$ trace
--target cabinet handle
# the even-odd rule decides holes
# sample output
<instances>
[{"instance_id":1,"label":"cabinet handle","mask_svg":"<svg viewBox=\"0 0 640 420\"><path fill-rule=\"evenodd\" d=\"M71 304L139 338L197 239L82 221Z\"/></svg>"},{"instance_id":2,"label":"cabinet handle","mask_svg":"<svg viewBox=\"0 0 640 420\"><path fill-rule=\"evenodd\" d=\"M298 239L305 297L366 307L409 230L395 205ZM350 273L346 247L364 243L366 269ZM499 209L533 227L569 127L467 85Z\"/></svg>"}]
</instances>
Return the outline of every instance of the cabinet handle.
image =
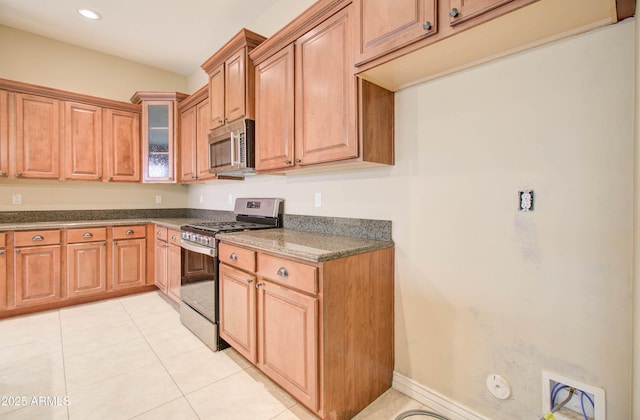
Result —
<instances>
[{"instance_id":1,"label":"cabinet handle","mask_svg":"<svg viewBox=\"0 0 640 420\"><path fill-rule=\"evenodd\" d=\"M85 238L92 238L93 236L93 234L89 232L87 232L83 234L82 237Z\"/></svg>"},{"instance_id":2,"label":"cabinet handle","mask_svg":"<svg viewBox=\"0 0 640 420\"><path fill-rule=\"evenodd\" d=\"M256 283L256 288L259 288L263 286L263 284L261 283Z\"/></svg>"},{"instance_id":3,"label":"cabinet handle","mask_svg":"<svg viewBox=\"0 0 640 420\"><path fill-rule=\"evenodd\" d=\"M250 284L254 281L252 279L248 279L246 280L247 284L251 285Z\"/></svg>"},{"instance_id":4,"label":"cabinet handle","mask_svg":"<svg viewBox=\"0 0 640 420\"><path fill-rule=\"evenodd\" d=\"M423 25L423 29L426 31L430 31L432 29L432 25L430 21L426 21Z\"/></svg>"},{"instance_id":5,"label":"cabinet handle","mask_svg":"<svg viewBox=\"0 0 640 420\"><path fill-rule=\"evenodd\" d=\"M457 17L459 14L459 10L456 8L452 8L449 13L449 16L453 18Z\"/></svg>"},{"instance_id":6,"label":"cabinet handle","mask_svg":"<svg viewBox=\"0 0 640 420\"><path fill-rule=\"evenodd\" d=\"M103 177L102 176L98 176L98 180L102 180Z\"/></svg>"},{"instance_id":7,"label":"cabinet handle","mask_svg":"<svg viewBox=\"0 0 640 420\"><path fill-rule=\"evenodd\" d=\"M288 272L285 267L281 267L277 272L277 275L281 277L286 277L288 276Z\"/></svg>"},{"instance_id":8,"label":"cabinet handle","mask_svg":"<svg viewBox=\"0 0 640 420\"><path fill-rule=\"evenodd\" d=\"M23 175L23 173L22 172L18 172L17 175L18 177L22 177Z\"/></svg>"},{"instance_id":9,"label":"cabinet handle","mask_svg":"<svg viewBox=\"0 0 640 420\"><path fill-rule=\"evenodd\" d=\"M172 235L172 239L173 241L177 240L177 239L176 235Z\"/></svg>"},{"instance_id":10,"label":"cabinet handle","mask_svg":"<svg viewBox=\"0 0 640 420\"><path fill-rule=\"evenodd\" d=\"M5 254L5 251L4 250L0 250L0 256Z\"/></svg>"},{"instance_id":11,"label":"cabinet handle","mask_svg":"<svg viewBox=\"0 0 640 420\"><path fill-rule=\"evenodd\" d=\"M301 162L301 159L295 159L295 163L298 164L302 163Z\"/></svg>"},{"instance_id":12,"label":"cabinet handle","mask_svg":"<svg viewBox=\"0 0 640 420\"><path fill-rule=\"evenodd\" d=\"M32 241L43 241L44 239L45 238L41 235L37 235L32 237Z\"/></svg>"},{"instance_id":13,"label":"cabinet handle","mask_svg":"<svg viewBox=\"0 0 640 420\"><path fill-rule=\"evenodd\" d=\"M1 171L0 174L2 176L7 176L7 172L5 171Z\"/></svg>"},{"instance_id":14,"label":"cabinet handle","mask_svg":"<svg viewBox=\"0 0 640 420\"><path fill-rule=\"evenodd\" d=\"M113 181L113 177L109 177L108 180L109 181Z\"/></svg>"},{"instance_id":15,"label":"cabinet handle","mask_svg":"<svg viewBox=\"0 0 640 420\"><path fill-rule=\"evenodd\" d=\"M285 160L285 164L287 165L291 165L292 162L289 160Z\"/></svg>"},{"instance_id":16,"label":"cabinet handle","mask_svg":"<svg viewBox=\"0 0 640 420\"><path fill-rule=\"evenodd\" d=\"M157 236L161 236L161 231L158 231L157 234Z\"/></svg>"},{"instance_id":17,"label":"cabinet handle","mask_svg":"<svg viewBox=\"0 0 640 420\"><path fill-rule=\"evenodd\" d=\"M134 231L132 230L127 230L125 233L125 235L130 235L134 234Z\"/></svg>"},{"instance_id":18,"label":"cabinet handle","mask_svg":"<svg viewBox=\"0 0 640 420\"><path fill-rule=\"evenodd\" d=\"M229 258L233 261L237 261L238 259L238 258L235 252L234 252L230 254Z\"/></svg>"},{"instance_id":19,"label":"cabinet handle","mask_svg":"<svg viewBox=\"0 0 640 420\"><path fill-rule=\"evenodd\" d=\"M22 251L20 249L16 249L15 252L17 254L18 254Z\"/></svg>"}]
</instances>

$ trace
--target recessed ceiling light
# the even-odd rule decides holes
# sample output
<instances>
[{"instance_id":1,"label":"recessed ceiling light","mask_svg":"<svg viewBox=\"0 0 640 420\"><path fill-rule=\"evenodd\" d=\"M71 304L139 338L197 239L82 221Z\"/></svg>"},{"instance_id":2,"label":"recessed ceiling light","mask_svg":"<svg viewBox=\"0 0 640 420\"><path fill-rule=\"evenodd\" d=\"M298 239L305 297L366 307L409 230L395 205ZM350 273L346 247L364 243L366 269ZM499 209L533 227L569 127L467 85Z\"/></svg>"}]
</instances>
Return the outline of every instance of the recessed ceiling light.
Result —
<instances>
[{"instance_id":1,"label":"recessed ceiling light","mask_svg":"<svg viewBox=\"0 0 640 420\"><path fill-rule=\"evenodd\" d=\"M88 9L78 9L78 13L82 15L84 17L88 19L94 20L98 20L101 19L101 15L98 13L92 10Z\"/></svg>"}]
</instances>

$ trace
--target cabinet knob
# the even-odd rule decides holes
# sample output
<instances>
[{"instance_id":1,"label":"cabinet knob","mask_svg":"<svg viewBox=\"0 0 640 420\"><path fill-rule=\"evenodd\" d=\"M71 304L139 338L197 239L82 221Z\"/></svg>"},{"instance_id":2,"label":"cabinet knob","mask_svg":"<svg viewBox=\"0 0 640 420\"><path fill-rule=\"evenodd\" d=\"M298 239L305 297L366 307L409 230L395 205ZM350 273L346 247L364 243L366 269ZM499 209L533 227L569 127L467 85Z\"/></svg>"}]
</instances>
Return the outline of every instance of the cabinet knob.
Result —
<instances>
[{"instance_id":1,"label":"cabinet knob","mask_svg":"<svg viewBox=\"0 0 640 420\"><path fill-rule=\"evenodd\" d=\"M102 176L98 176L98 180L102 180L104 178Z\"/></svg>"},{"instance_id":2,"label":"cabinet knob","mask_svg":"<svg viewBox=\"0 0 640 420\"><path fill-rule=\"evenodd\" d=\"M93 234L89 232L87 232L83 234L82 237L85 238L92 238L93 236Z\"/></svg>"},{"instance_id":3,"label":"cabinet knob","mask_svg":"<svg viewBox=\"0 0 640 420\"><path fill-rule=\"evenodd\" d=\"M0 174L2 176L7 176L7 172L5 171L1 171Z\"/></svg>"},{"instance_id":4,"label":"cabinet knob","mask_svg":"<svg viewBox=\"0 0 640 420\"><path fill-rule=\"evenodd\" d=\"M263 284L261 283L256 283L256 288L259 288L263 286Z\"/></svg>"},{"instance_id":5,"label":"cabinet knob","mask_svg":"<svg viewBox=\"0 0 640 420\"><path fill-rule=\"evenodd\" d=\"M0 256L5 254L5 251L4 250L0 250Z\"/></svg>"},{"instance_id":6,"label":"cabinet knob","mask_svg":"<svg viewBox=\"0 0 640 420\"><path fill-rule=\"evenodd\" d=\"M20 249L16 249L15 252L17 254L18 254L22 251Z\"/></svg>"},{"instance_id":7,"label":"cabinet knob","mask_svg":"<svg viewBox=\"0 0 640 420\"><path fill-rule=\"evenodd\" d=\"M161 231L158 231L157 234L157 236L161 236Z\"/></svg>"},{"instance_id":8,"label":"cabinet knob","mask_svg":"<svg viewBox=\"0 0 640 420\"><path fill-rule=\"evenodd\" d=\"M176 235L172 235L172 239L173 241L177 240L177 239Z\"/></svg>"},{"instance_id":9,"label":"cabinet knob","mask_svg":"<svg viewBox=\"0 0 640 420\"><path fill-rule=\"evenodd\" d=\"M248 279L246 280L247 284L249 284L250 285L253 281L253 279Z\"/></svg>"},{"instance_id":10,"label":"cabinet knob","mask_svg":"<svg viewBox=\"0 0 640 420\"><path fill-rule=\"evenodd\" d=\"M298 164L302 163L301 162L301 159L295 159L295 163Z\"/></svg>"},{"instance_id":11,"label":"cabinet knob","mask_svg":"<svg viewBox=\"0 0 640 420\"><path fill-rule=\"evenodd\" d=\"M285 267L281 267L277 272L277 275L281 277L286 277L288 276L288 272Z\"/></svg>"},{"instance_id":12,"label":"cabinet knob","mask_svg":"<svg viewBox=\"0 0 640 420\"><path fill-rule=\"evenodd\" d=\"M430 31L432 29L432 25L430 21L426 21L423 25L423 29L426 31Z\"/></svg>"},{"instance_id":13,"label":"cabinet knob","mask_svg":"<svg viewBox=\"0 0 640 420\"><path fill-rule=\"evenodd\" d=\"M287 165L291 165L292 162L289 160L285 160L285 164Z\"/></svg>"},{"instance_id":14,"label":"cabinet knob","mask_svg":"<svg viewBox=\"0 0 640 420\"><path fill-rule=\"evenodd\" d=\"M449 12L449 16L453 18L457 17L459 14L459 10L456 8L452 8Z\"/></svg>"},{"instance_id":15,"label":"cabinet knob","mask_svg":"<svg viewBox=\"0 0 640 420\"><path fill-rule=\"evenodd\" d=\"M44 239L45 238L41 235L36 235L32 237L32 241L43 241Z\"/></svg>"},{"instance_id":16,"label":"cabinet knob","mask_svg":"<svg viewBox=\"0 0 640 420\"><path fill-rule=\"evenodd\" d=\"M234 252L230 254L229 258L233 261L237 261L238 259L237 254Z\"/></svg>"},{"instance_id":17,"label":"cabinet knob","mask_svg":"<svg viewBox=\"0 0 640 420\"><path fill-rule=\"evenodd\" d=\"M17 175L18 177L22 177L23 175L23 173L22 172L18 172Z\"/></svg>"},{"instance_id":18,"label":"cabinet knob","mask_svg":"<svg viewBox=\"0 0 640 420\"><path fill-rule=\"evenodd\" d=\"M113 181L113 177L109 177L108 180L109 181Z\"/></svg>"},{"instance_id":19,"label":"cabinet knob","mask_svg":"<svg viewBox=\"0 0 640 420\"><path fill-rule=\"evenodd\" d=\"M193 179L197 179L197 177L195 176L190 177Z\"/></svg>"},{"instance_id":20,"label":"cabinet knob","mask_svg":"<svg viewBox=\"0 0 640 420\"><path fill-rule=\"evenodd\" d=\"M134 234L134 231L132 230L127 230L125 233L125 235L130 235Z\"/></svg>"}]
</instances>

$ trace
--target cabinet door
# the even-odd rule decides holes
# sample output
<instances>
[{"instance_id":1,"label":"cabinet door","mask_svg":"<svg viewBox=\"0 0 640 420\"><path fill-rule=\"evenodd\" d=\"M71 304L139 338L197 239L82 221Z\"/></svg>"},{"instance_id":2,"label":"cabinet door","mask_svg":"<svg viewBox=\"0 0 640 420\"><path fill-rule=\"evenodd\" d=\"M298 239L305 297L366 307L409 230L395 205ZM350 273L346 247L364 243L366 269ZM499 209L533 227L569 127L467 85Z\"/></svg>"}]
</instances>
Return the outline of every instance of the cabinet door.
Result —
<instances>
[{"instance_id":1,"label":"cabinet door","mask_svg":"<svg viewBox=\"0 0 640 420\"><path fill-rule=\"evenodd\" d=\"M390 52L437 32L436 0L400 0L391 2L387 0L358 0L354 2L356 19L357 65Z\"/></svg>"},{"instance_id":2,"label":"cabinet door","mask_svg":"<svg viewBox=\"0 0 640 420\"><path fill-rule=\"evenodd\" d=\"M256 71L255 105L256 109L256 149L255 162L257 170L268 170L284 168L293 166L294 158L294 94L294 45L292 44L258 65Z\"/></svg>"},{"instance_id":3,"label":"cabinet door","mask_svg":"<svg viewBox=\"0 0 640 420\"><path fill-rule=\"evenodd\" d=\"M318 307L318 299L260 279L258 291L258 318L259 368L296 398L313 410L318 409Z\"/></svg>"},{"instance_id":4,"label":"cabinet door","mask_svg":"<svg viewBox=\"0 0 640 420\"><path fill-rule=\"evenodd\" d=\"M136 113L110 109L104 109L104 113L103 130L105 179L107 181L119 181L140 182L140 126L139 128L140 115Z\"/></svg>"},{"instance_id":5,"label":"cabinet door","mask_svg":"<svg viewBox=\"0 0 640 420\"><path fill-rule=\"evenodd\" d=\"M255 363L257 359L256 332L255 281L255 276L246 273L229 267L224 264L220 264L219 272L220 290L220 336L228 342L233 348L250 361Z\"/></svg>"},{"instance_id":6,"label":"cabinet door","mask_svg":"<svg viewBox=\"0 0 640 420\"><path fill-rule=\"evenodd\" d=\"M145 282L146 239L132 239L130 240L121 240L113 243L112 262L113 272L112 277L113 281L112 288L117 290L130 287L143 286Z\"/></svg>"},{"instance_id":7,"label":"cabinet door","mask_svg":"<svg viewBox=\"0 0 640 420\"><path fill-rule=\"evenodd\" d=\"M246 116L246 105L245 101L246 87L246 69L247 59L244 47L225 62L225 112L226 122L230 122Z\"/></svg>"},{"instance_id":8,"label":"cabinet door","mask_svg":"<svg viewBox=\"0 0 640 420\"><path fill-rule=\"evenodd\" d=\"M210 128L212 129L222 126L225 122L225 78L225 67L223 63L213 72L209 76L209 90L210 112Z\"/></svg>"},{"instance_id":9,"label":"cabinet door","mask_svg":"<svg viewBox=\"0 0 640 420\"><path fill-rule=\"evenodd\" d=\"M296 130L295 149L296 163L304 165L340 160L357 157L358 153L358 141L356 129L357 112L356 81L354 74L354 50L352 16L352 10L349 5L325 21L296 41Z\"/></svg>"},{"instance_id":10,"label":"cabinet door","mask_svg":"<svg viewBox=\"0 0 640 420\"><path fill-rule=\"evenodd\" d=\"M71 298L102 293L106 292L106 243L102 242L92 242L88 243L77 243L67 245L67 284L68 296Z\"/></svg>"},{"instance_id":11,"label":"cabinet door","mask_svg":"<svg viewBox=\"0 0 640 420\"><path fill-rule=\"evenodd\" d=\"M449 8L450 24L455 25L466 21L475 17L479 16L513 0L449 0L450 7Z\"/></svg>"},{"instance_id":12,"label":"cabinet door","mask_svg":"<svg viewBox=\"0 0 640 420\"><path fill-rule=\"evenodd\" d=\"M51 246L27 247L15 249L14 270L15 268L15 301L16 307L22 307L59 301L61 297L60 272L61 261L60 256L61 247L58 244Z\"/></svg>"},{"instance_id":13,"label":"cabinet door","mask_svg":"<svg viewBox=\"0 0 640 420\"><path fill-rule=\"evenodd\" d=\"M155 240L155 251L154 256L155 260L154 271L154 283L159 289L165 293L167 293L167 273L168 251L168 247L167 243L159 240Z\"/></svg>"},{"instance_id":14,"label":"cabinet door","mask_svg":"<svg viewBox=\"0 0 640 420\"><path fill-rule=\"evenodd\" d=\"M209 149L208 136L210 129L210 103L208 99L200 103L196 107L196 119L197 123L196 134L196 160L197 180L213 179L216 175L209 173Z\"/></svg>"},{"instance_id":15,"label":"cabinet door","mask_svg":"<svg viewBox=\"0 0 640 420\"><path fill-rule=\"evenodd\" d=\"M167 293L170 298L177 302L180 302L181 267L181 249L179 245L169 244L168 248L167 277Z\"/></svg>"},{"instance_id":16,"label":"cabinet door","mask_svg":"<svg viewBox=\"0 0 640 420\"><path fill-rule=\"evenodd\" d=\"M174 102L170 101L143 101L142 118L144 122L142 131L143 135L143 178L144 182L170 182L175 180L174 165L175 165L174 156L174 117Z\"/></svg>"},{"instance_id":17,"label":"cabinet door","mask_svg":"<svg viewBox=\"0 0 640 420\"><path fill-rule=\"evenodd\" d=\"M9 174L9 150L8 146L9 138L9 105L8 101L9 95L7 91L0 90L0 177L7 177Z\"/></svg>"},{"instance_id":18,"label":"cabinet door","mask_svg":"<svg viewBox=\"0 0 640 420\"><path fill-rule=\"evenodd\" d=\"M95 106L70 102L65 102L65 123L64 127L65 137L65 179L87 180L92 181L102 179L103 149L102 138L102 108Z\"/></svg>"},{"instance_id":19,"label":"cabinet door","mask_svg":"<svg viewBox=\"0 0 640 420\"><path fill-rule=\"evenodd\" d=\"M16 168L18 177L31 178L43 178L56 179L60 177L60 106L58 100L42 97L23 94L16 94Z\"/></svg>"},{"instance_id":20,"label":"cabinet door","mask_svg":"<svg viewBox=\"0 0 640 420\"><path fill-rule=\"evenodd\" d=\"M7 257L5 249L0 249L0 310L6 308L7 302L6 298L7 282L7 266L6 261Z\"/></svg>"},{"instance_id":21,"label":"cabinet door","mask_svg":"<svg viewBox=\"0 0 640 420\"><path fill-rule=\"evenodd\" d=\"M194 107L186 110L180 114L180 168L179 181L184 182L189 182L197 179L196 170L196 158L197 136L197 117L196 108Z\"/></svg>"}]
</instances>

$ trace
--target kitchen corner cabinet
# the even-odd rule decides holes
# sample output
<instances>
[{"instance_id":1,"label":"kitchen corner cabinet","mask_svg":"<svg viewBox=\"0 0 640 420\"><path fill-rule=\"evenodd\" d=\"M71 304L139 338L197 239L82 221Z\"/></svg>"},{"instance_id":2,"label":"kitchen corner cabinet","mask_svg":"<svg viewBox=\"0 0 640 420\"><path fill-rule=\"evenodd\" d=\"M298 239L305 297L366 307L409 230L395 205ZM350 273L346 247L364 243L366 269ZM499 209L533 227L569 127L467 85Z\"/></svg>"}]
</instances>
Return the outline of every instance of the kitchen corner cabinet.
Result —
<instances>
[{"instance_id":1,"label":"kitchen corner cabinet","mask_svg":"<svg viewBox=\"0 0 640 420\"><path fill-rule=\"evenodd\" d=\"M256 170L262 172L284 172L301 169L306 166L313 168L320 164L335 164L345 166L394 165L393 126L393 93L359 79L354 75L355 47L353 43L353 6L347 1L322 1L318 2L290 24L255 49L250 55L256 66ZM311 22L320 22L313 26Z\"/></svg>"},{"instance_id":2,"label":"kitchen corner cabinet","mask_svg":"<svg viewBox=\"0 0 640 420\"><path fill-rule=\"evenodd\" d=\"M146 234L144 225L137 225L135 226L120 226L112 228L112 259L111 288L115 290L136 287L145 285L146 281Z\"/></svg>"},{"instance_id":3,"label":"kitchen corner cabinet","mask_svg":"<svg viewBox=\"0 0 640 420\"><path fill-rule=\"evenodd\" d=\"M64 133L65 155L65 179L94 181L102 179L103 151L102 108L97 106L71 102L64 102Z\"/></svg>"},{"instance_id":4,"label":"kitchen corner cabinet","mask_svg":"<svg viewBox=\"0 0 640 420\"><path fill-rule=\"evenodd\" d=\"M188 96L177 92L138 92L132 97L131 102L142 105L142 156L143 182L155 182L172 183L176 182L176 141L178 133L177 110L177 104Z\"/></svg>"},{"instance_id":5,"label":"kitchen corner cabinet","mask_svg":"<svg viewBox=\"0 0 640 420\"><path fill-rule=\"evenodd\" d=\"M16 117L16 176L20 178L60 179L60 156L61 140L60 101L47 97L24 94L15 94Z\"/></svg>"},{"instance_id":6,"label":"kitchen corner cabinet","mask_svg":"<svg viewBox=\"0 0 640 420\"><path fill-rule=\"evenodd\" d=\"M321 418L351 418L390 387L393 369L393 247L318 263L314 263L224 242L219 246L220 270L220 335L235 349L296 399Z\"/></svg>"},{"instance_id":7,"label":"kitchen corner cabinet","mask_svg":"<svg viewBox=\"0 0 640 420\"><path fill-rule=\"evenodd\" d=\"M209 156L208 139L210 116L210 102L208 96L208 86L204 86L181 103L179 107L180 119L180 136L179 134L180 157L179 182L186 183L196 181L201 181L215 178L215 175L209 172Z\"/></svg>"},{"instance_id":8,"label":"kitchen corner cabinet","mask_svg":"<svg viewBox=\"0 0 640 420\"><path fill-rule=\"evenodd\" d=\"M179 240L181 232L156 225L154 229L155 234L154 271L154 284L164 293L178 303L180 299L180 292L179 290L181 277L180 250Z\"/></svg>"},{"instance_id":9,"label":"kitchen corner cabinet","mask_svg":"<svg viewBox=\"0 0 640 420\"><path fill-rule=\"evenodd\" d=\"M67 230L66 264L67 293L70 299L90 295L106 293L106 286L107 270L106 266L107 228L101 227L99 228L91 228L71 229Z\"/></svg>"},{"instance_id":10,"label":"kitchen corner cabinet","mask_svg":"<svg viewBox=\"0 0 640 420\"><path fill-rule=\"evenodd\" d=\"M243 28L239 33L230 40L200 67L209 75L209 88L210 114L209 129L213 129L243 117L254 119L254 63L247 57L250 51L266 39L262 36Z\"/></svg>"},{"instance_id":11,"label":"kitchen corner cabinet","mask_svg":"<svg viewBox=\"0 0 640 420\"><path fill-rule=\"evenodd\" d=\"M19 308L48 303L56 302L62 299L61 274L61 235L59 230L48 230L44 231L24 231L14 233L14 286L13 295L15 299L15 306Z\"/></svg>"}]
</instances>

